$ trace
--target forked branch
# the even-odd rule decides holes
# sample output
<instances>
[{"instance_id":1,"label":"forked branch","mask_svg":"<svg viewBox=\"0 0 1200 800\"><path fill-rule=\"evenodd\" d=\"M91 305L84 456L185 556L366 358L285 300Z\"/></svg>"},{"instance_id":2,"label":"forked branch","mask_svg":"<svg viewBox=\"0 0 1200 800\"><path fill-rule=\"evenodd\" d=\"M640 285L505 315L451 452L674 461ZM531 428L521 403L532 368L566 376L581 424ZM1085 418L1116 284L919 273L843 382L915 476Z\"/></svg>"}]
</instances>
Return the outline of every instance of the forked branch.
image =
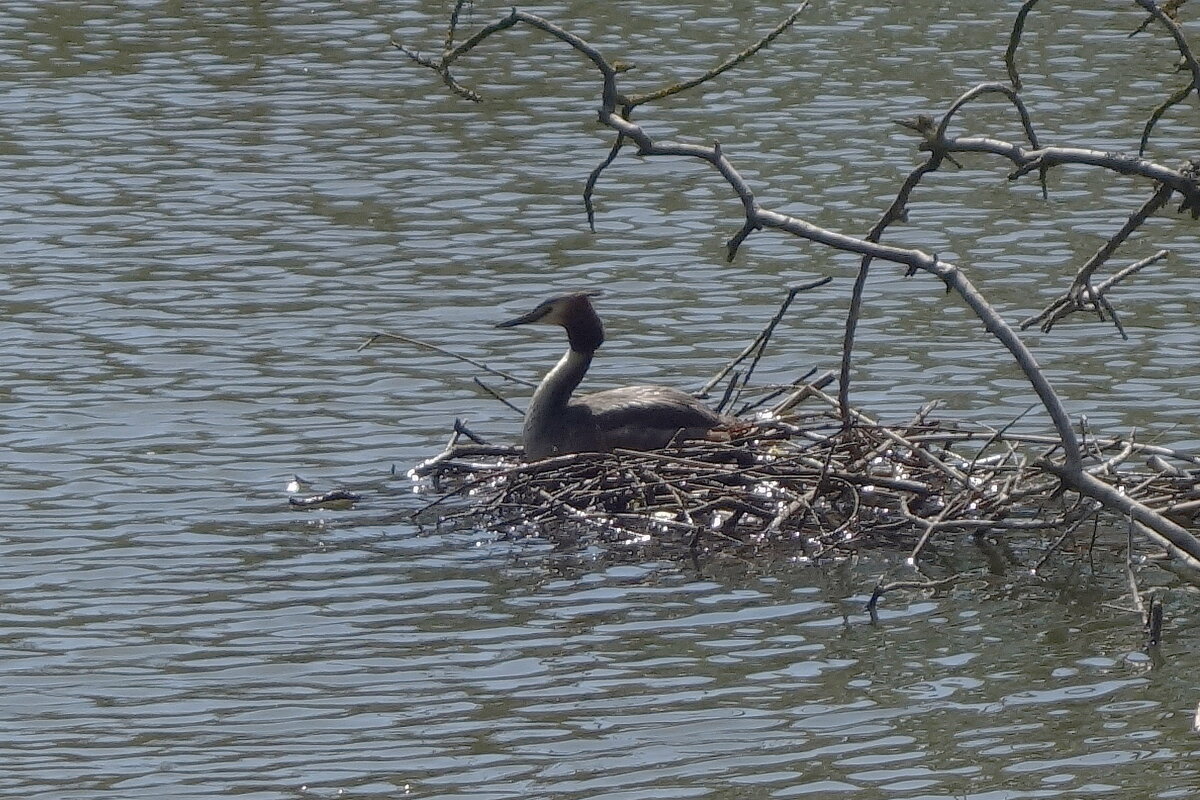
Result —
<instances>
[{"instance_id":1,"label":"forked branch","mask_svg":"<svg viewBox=\"0 0 1200 800\"><path fill-rule=\"evenodd\" d=\"M1171 188L1161 184L1154 193L1127 221L1078 271L1071 285L1065 293L1036 315L1021 322L1022 330L1038 324L1043 332L1049 332L1058 321L1077 311L1093 309L1103 321L1106 315L1119 325L1115 312L1105 295L1107 290L1114 287L1126 278L1166 257L1168 251L1161 251L1150 258L1144 259L1124 269L1097 287L1092 284L1093 275L1137 229L1153 214L1163 207L1172 193Z\"/></svg>"}]
</instances>

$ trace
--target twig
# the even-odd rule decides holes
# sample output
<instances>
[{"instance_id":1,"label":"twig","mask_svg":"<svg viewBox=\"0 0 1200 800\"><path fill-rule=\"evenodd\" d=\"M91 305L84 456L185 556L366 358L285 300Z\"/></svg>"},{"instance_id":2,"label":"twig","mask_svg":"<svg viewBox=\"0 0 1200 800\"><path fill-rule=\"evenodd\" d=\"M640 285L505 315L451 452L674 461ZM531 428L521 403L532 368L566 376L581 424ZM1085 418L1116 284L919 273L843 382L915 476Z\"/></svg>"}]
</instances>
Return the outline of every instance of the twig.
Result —
<instances>
[{"instance_id":1,"label":"twig","mask_svg":"<svg viewBox=\"0 0 1200 800\"><path fill-rule=\"evenodd\" d=\"M1125 563L1125 574L1135 610L1145 617L1145 607L1141 597L1133 567L1134 537L1135 528L1131 517L1127 527L1127 543Z\"/></svg>"},{"instance_id":2,"label":"twig","mask_svg":"<svg viewBox=\"0 0 1200 800\"><path fill-rule=\"evenodd\" d=\"M1015 17L1013 26L1004 58L1009 78L1015 90L1020 90L1022 85L1015 62L1015 55L1020 42L1027 16L1039 0L1025 0Z\"/></svg>"},{"instance_id":3,"label":"twig","mask_svg":"<svg viewBox=\"0 0 1200 800\"><path fill-rule=\"evenodd\" d=\"M474 382L477 386L507 407L515 412L520 416L524 417L524 411L516 406L500 394L495 389L485 384L480 378L474 377Z\"/></svg>"},{"instance_id":4,"label":"twig","mask_svg":"<svg viewBox=\"0 0 1200 800\"><path fill-rule=\"evenodd\" d=\"M595 234L595 211L593 201L593 194L599 178L605 169L612 164L620 152L625 139L622 135L618 133L608 154L589 174L584 186L583 199L588 225L590 230ZM627 118L631 113L631 109L627 108L623 113Z\"/></svg>"},{"instance_id":5,"label":"twig","mask_svg":"<svg viewBox=\"0 0 1200 800\"><path fill-rule=\"evenodd\" d=\"M680 93L700 85L743 62L768 45L793 25L803 11L810 5L806 0L769 32L749 47L734 55L697 77L671 85L662 89L631 97L626 102L630 108Z\"/></svg>"},{"instance_id":6,"label":"twig","mask_svg":"<svg viewBox=\"0 0 1200 800\"><path fill-rule=\"evenodd\" d=\"M1179 24L1173 17L1185 0L1169 0L1160 6L1155 0L1134 0L1137 4L1147 11L1152 19L1156 20L1166 29L1173 39L1185 65L1192 75L1191 87L1196 90L1200 101L1200 62L1193 53L1187 40ZM1146 28L1145 24L1130 36L1132 36Z\"/></svg>"},{"instance_id":7,"label":"twig","mask_svg":"<svg viewBox=\"0 0 1200 800\"><path fill-rule=\"evenodd\" d=\"M1089 305L1098 308L1107 290L1117 285L1127 277L1167 256L1167 251L1161 251L1148 259L1144 259L1124 269L1094 289L1091 284L1093 275L1129 237L1153 214L1162 208L1171 196L1173 190L1165 184L1159 186L1153 194L1140 208L1136 210L1116 233L1079 268L1067 292L1040 313L1023 321L1020 326L1023 330L1038 323L1044 332L1049 332L1057 321L1075 311L1084 309Z\"/></svg>"},{"instance_id":8,"label":"twig","mask_svg":"<svg viewBox=\"0 0 1200 800\"><path fill-rule=\"evenodd\" d=\"M465 436L475 444L481 446L486 447L491 446L485 440L473 432L466 424L465 420L456 417L453 428L455 436L460 435Z\"/></svg>"},{"instance_id":9,"label":"twig","mask_svg":"<svg viewBox=\"0 0 1200 800\"><path fill-rule=\"evenodd\" d=\"M1031 572L1036 575L1040 572L1052 554L1056 552L1088 519L1092 519L1094 523L1098 522L1097 516L1089 513L1079 517L1073 522L1066 526L1061 535L1048 547L1039 560L1031 569Z\"/></svg>"},{"instance_id":10,"label":"twig","mask_svg":"<svg viewBox=\"0 0 1200 800\"><path fill-rule=\"evenodd\" d=\"M398 341L416 346L442 354L477 367L489 373L526 386L537 386L534 382L519 378L503 371L495 369L479 361L448 350L439 346L410 337L402 335L384 332L376 332L357 348L355 352L360 352L381 339L388 339Z\"/></svg>"},{"instance_id":11,"label":"twig","mask_svg":"<svg viewBox=\"0 0 1200 800\"><path fill-rule=\"evenodd\" d=\"M802 285L789 287L787 294L777 311L757 337L730 361L699 390L699 395L704 396L709 392L731 371L747 358L754 354L754 358L746 375L747 380L758 362L774 330L784 316L797 294L814 289L829 283L833 279L827 276Z\"/></svg>"},{"instance_id":12,"label":"twig","mask_svg":"<svg viewBox=\"0 0 1200 800\"><path fill-rule=\"evenodd\" d=\"M874 617L879 599L888 592L905 589L920 590L935 590L952 585L966 578L967 574L956 574L939 580L925 581L898 581L885 584L880 581L876 586L866 606L866 610Z\"/></svg>"},{"instance_id":13,"label":"twig","mask_svg":"<svg viewBox=\"0 0 1200 800\"><path fill-rule=\"evenodd\" d=\"M1192 91L1196 85L1194 81L1177 89L1152 110L1151 114L1144 126L1139 143L1138 156L1144 156L1149 143L1149 138L1158 121L1163 117L1170 108L1184 100Z\"/></svg>"},{"instance_id":14,"label":"twig","mask_svg":"<svg viewBox=\"0 0 1200 800\"><path fill-rule=\"evenodd\" d=\"M1157 593L1151 597L1151 602L1145 616L1145 624L1148 649L1158 648L1162 641L1162 632L1164 613L1163 601ZM1200 708L1197 713L1200 715Z\"/></svg>"}]
</instances>

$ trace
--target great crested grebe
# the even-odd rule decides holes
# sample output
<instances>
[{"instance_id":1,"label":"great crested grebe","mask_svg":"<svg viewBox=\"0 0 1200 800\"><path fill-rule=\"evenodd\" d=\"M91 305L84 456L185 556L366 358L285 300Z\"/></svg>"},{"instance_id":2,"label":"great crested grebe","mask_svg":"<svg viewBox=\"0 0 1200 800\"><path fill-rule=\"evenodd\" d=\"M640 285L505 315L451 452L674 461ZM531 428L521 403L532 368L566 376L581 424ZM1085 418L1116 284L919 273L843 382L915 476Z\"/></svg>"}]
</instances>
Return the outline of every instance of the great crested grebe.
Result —
<instances>
[{"instance_id":1,"label":"great crested grebe","mask_svg":"<svg viewBox=\"0 0 1200 800\"><path fill-rule=\"evenodd\" d=\"M586 373L595 352L604 341L604 328L589 299L600 292L578 292L548 299L527 314L496 325L499 329L534 323L560 325L566 330L570 348L538 385L525 413L523 440L526 459L536 460L560 454L583 452L608 452L615 448L646 450L664 448L673 441L704 438L715 428L734 421L711 410L685 392L661 386L631 386L571 397Z\"/></svg>"}]
</instances>

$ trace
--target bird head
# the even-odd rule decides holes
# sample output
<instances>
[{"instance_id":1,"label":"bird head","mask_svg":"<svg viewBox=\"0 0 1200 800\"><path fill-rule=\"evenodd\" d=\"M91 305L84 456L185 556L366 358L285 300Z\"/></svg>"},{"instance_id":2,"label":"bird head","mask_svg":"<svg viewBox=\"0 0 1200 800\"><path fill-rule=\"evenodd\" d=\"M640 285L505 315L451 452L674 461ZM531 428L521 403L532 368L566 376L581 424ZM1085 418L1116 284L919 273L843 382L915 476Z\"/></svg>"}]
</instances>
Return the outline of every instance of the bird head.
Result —
<instances>
[{"instance_id":1,"label":"bird head","mask_svg":"<svg viewBox=\"0 0 1200 800\"><path fill-rule=\"evenodd\" d=\"M554 297L544 301L528 313L496 325L497 328L507 328L528 324L545 324L558 325L566 329L573 349L590 352L596 350L603 341L604 336L602 324L591 303L590 298L601 296L600 291L581 291Z\"/></svg>"}]
</instances>

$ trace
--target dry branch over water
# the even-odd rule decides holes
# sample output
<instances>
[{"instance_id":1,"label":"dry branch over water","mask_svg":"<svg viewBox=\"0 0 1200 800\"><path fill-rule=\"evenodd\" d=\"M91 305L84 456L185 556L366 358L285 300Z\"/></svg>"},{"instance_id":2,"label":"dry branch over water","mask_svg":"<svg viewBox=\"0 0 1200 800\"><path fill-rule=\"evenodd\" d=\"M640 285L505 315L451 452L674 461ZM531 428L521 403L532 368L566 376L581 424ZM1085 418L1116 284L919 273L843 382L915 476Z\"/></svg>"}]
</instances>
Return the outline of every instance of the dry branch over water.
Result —
<instances>
[{"instance_id":1,"label":"dry branch over water","mask_svg":"<svg viewBox=\"0 0 1200 800\"><path fill-rule=\"evenodd\" d=\"M697 78L638 95L626 95L618 86L628 68L553 21L516 9L456 43L462 0L458 0L439 57L424 56L396 43L413 61L435 72L453 93L477 103L482 97L453 78L451 68L483 41L520 24L536 29L582 56L599 74L597 121L615 133L611 148L585 182L584 199L589 224L594 216L592 198L601 177L620 154L630 150L642 158L689 159L708 164L741 204L743 220L726 247L731 261L756 232L775 231L863 257L847 314L837 400L813 390L805 398L821 397L822 408L800 414L794 394L770 417L730 444L701 444L664 453L573 456L531 464L473 461L466 450L451 450L417 469L441 482L461 474L470 475L446 497L468 494L474 499L466 514L487 514L496 525L540 525L554 521L607 526L621 535L645 536L675 532L698 545L717 536L740 540L771 537L797 541L809 558L890 536L911 537L915 556L937 534L1063 527L1066 535L1099 509L1122 520L1183 565L1200 571L1200 541L1189 528L1197 505L1195 459L1128 440L1099 442L1080 429L1019 331L987 299L961 266L919 249L883 244L888 227L905 219L911 198L925 176L969 153L1009 163L1009 181L1036 174L1046 195L1048 172L1064 165L1079 165L1143 179L1152 187L1142 206L1077 273L1063 294L1025 324L1048 328L1075 311L1092 311L1121 327L1111 296L1118 285L1168 254L1137 261L1094 285L1095 272L1153 215L1176 200L1183 220L1200 216L1200 160L1173 167L1135 155L1042 143L1023 97L1015 61L1024 26L1038 0L1027 0L1015 18L1007 55L1009 84L986 82L966 90L942 114L900 123L918 135L916 150L924 155L870 231L861 237L826 229L801 218L766 208L719 143L707 146L661 140L633 118L637 106L697 86L738 65L799 24L807 4L802 4L756 42ZM851 406L851 366L864 286L874 261L890 262L933 277L959 297L1020 368L1056 433L1039 442L932 420L922 413L909 425L887 429L867 420ZM987 135L955 136L949 129L977 99L1003 96L1021 125L1023 142L1011 142ZM1169 33L1192 80L1187 92L1170 97L1173 104L1199 88L1200 66L1176 18L1181 3L1136 2ZM1158 110L1143 134L1142 150L1158 115Z\"/></svg>"}]
</instances>

